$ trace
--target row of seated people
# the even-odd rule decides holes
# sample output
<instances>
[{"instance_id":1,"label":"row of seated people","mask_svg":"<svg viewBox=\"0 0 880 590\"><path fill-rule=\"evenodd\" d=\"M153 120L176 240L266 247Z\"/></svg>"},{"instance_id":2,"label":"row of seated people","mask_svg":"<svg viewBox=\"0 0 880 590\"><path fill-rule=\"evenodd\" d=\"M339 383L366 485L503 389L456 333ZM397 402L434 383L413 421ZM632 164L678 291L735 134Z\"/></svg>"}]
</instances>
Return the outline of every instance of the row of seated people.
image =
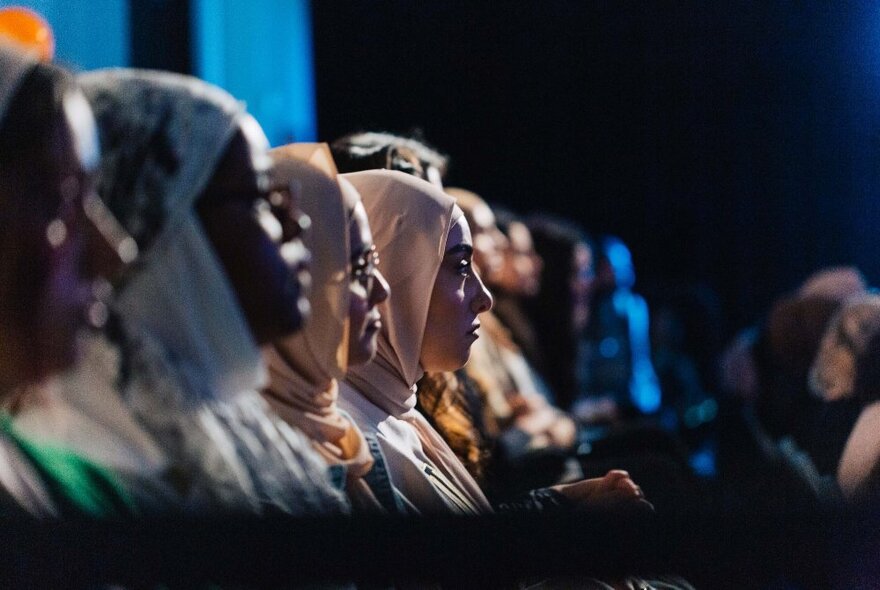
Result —
<instances>
[{"instance_id":1,"label":"row of seated people","mask_svg":"<svg viewBox=\"0 0 880 590\"><path fill-rule=\"evenodd\" d=\"M850 266L819 270L794 291L779 297L759 324L742 332L729 347L723 359L723 384L733 401L737 420L728 420L721 441L721 459L736 476L754 481L758 464L781 466L802 486L801 500L869 507L877 502L880 486L880 439L877 435L877 393L880 389L876 374L880 352L880 299L870 288L859 270Z\"/></svg>"},{"instance_id":2,"label":"row of seated people","mask_svg":"<svg viewBox=\"0 0 880 590\"><path fill-rule=\"evenodd\" d=\"M499 439L520 431L516 449L570 448L575 440L572 420L542 397L540 380L491 311L494 300L474 265L480 204L471 194L443 191L430 167L403 149L383 150L383 165L345 174L351 162L320 144L293 144L270 150L260 126L230 94L194 78L161 72L115 69L72 75L4 44L0 49L0 206L4 231L0 317L4 414L0 479L5 514L44 517L238 513L258 515L465 514L593 508L651 510L642 491L625 471L611 470L599 478L545 481L520 496L490 501L478 479L480 461L455 452L455 429L443 415L460 411ZM483 384L480 394L458 397L466 382L456 380L477 341L487 369L504 368L505 389ZM436 396L420 392L438 374Z\"/></svg>"}]
</instances>

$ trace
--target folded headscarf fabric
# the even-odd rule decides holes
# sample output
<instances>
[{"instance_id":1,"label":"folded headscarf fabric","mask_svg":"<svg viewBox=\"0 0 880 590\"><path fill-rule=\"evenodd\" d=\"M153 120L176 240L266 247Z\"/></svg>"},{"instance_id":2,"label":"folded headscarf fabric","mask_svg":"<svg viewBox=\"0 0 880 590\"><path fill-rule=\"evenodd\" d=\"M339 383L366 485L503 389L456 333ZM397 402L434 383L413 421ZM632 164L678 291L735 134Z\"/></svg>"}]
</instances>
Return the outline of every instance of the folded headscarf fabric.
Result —
<instances>
[{"instance_id":1,"label":"folded headscarf fabric","mask_svg":"<svg viewBox=\"0 0 880 590\"><path fill-rule=\"evenodd\" d=\"M303 239L312 255L311 313L309 321L301 331L262 349L269 371L269 382L263 393L273 410L287 423L300 429L311 441L313 446L329 464L343 466L346 471L346 490L354 506L364 510L381 510L381 506L363 478L373 466L373 458L362 432L337 406L338 379L343 377L347 368L349 295L348 270L349 258L348 223L353 205L346 207L327 144L291 144L272 150L277 181L292 181L299 195L301 208L311 219L315 231L307 232Z\"/></svg>"},{"instance_id":2,"label":"folded headscarf fabric","mask_svg":"<svg viewBox=\"0 0 880 590\"><path fill-rule=\"evenodd\" d=\"M347 500L333 487L325 464L301 435L271 413L258 392L266 377L260 353L221 264L202 227L195 205L235 134L247 117L241 104L220 89L190 77L167 73L117 69L85 74L79 81L95 112L103 151L98 182L99 195L136 241L143 255L122 280L112 304L109 333L120 351L120 367L112 386L138 423L163 451L161 478L178 492L183 509L200 512L220 509L261 513L271 509L299 515L347 511ZM94 375L102 373L99 367L80 366L77 370ZM82 452L96 452L101 443L98 435L96 444ZM111 468L124 464L121 458Z\"/></svg>"},{"instance_id":3,"label":"folded headscarf fabric","mask_svg":"<svg viewBox=\"0 0 880 590\"><path fill-rule=\"evenodd\" d=\"M0 41L0 126L3 123L3 119L11 101L15 96L21 84L31 70L37 65L38 61L36 57L30 54L23 52L7 43Z\"/></svg>"},{"instance_id":4,"label":"folded headscarf fabric","mask_svg":"<svg viewBox=\"0 0 880 590\"><path fill-rule=\"evenodd\" d=\"M380 255L380 269L391 286L391 297L380 306L383 324L378 340L378 354L373 362L365 366L351 368L340 390L340 405L353 416L360 427L376 433L387 459L392 483L409 507L418 513L447 512L470 514L491 512L491 507L477 484L444 440L416 409L415 383L421 376L420 355L433 286L444 256L448 231L463 216L452 198L427 182L399 172L376 170L342 175L360 192L374 233L374 240Z\"/></svg>"}]
</instances>

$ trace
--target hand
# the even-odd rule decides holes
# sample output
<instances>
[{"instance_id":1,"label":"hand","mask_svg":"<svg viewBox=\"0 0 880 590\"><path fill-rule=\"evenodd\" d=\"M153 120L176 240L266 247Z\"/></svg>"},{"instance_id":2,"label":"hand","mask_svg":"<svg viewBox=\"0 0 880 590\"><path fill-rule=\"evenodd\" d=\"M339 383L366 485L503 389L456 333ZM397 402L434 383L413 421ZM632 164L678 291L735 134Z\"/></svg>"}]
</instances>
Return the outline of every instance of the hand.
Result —
<instances>
[{"instance_id":1,"label":"hand","mask_svg":"<svg viewBox=\"0 0 880 590\"><path fill-rule=\"evenodd\" d=\"M587 479L569 484L560 484L551 488L560 493L580 508L599 509L633 508L654 511L653 505L647 501L641 489L630 477L628 472L621 470L611 470L604 477Z\"/></svg>"}]
</instances>

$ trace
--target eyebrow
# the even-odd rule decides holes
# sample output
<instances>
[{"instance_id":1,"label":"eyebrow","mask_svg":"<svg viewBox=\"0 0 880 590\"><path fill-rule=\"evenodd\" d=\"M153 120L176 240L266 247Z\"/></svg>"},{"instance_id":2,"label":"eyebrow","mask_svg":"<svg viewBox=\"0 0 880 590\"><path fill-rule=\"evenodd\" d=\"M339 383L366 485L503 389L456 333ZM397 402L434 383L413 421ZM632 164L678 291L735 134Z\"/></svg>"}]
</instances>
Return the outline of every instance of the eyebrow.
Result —
<instances>
[{"instance_id":1,"label":"eyebrow","mask_svg":"<svg viewBox=\"0 0 880 590\"><path fill-rule=\"evenodd\" d=\"M461 243L451 248L445 252L444 256L447 256L455 254L463 253L467 255L473 255L473 247L468 244Z\"/></svg>"}]
</instances>

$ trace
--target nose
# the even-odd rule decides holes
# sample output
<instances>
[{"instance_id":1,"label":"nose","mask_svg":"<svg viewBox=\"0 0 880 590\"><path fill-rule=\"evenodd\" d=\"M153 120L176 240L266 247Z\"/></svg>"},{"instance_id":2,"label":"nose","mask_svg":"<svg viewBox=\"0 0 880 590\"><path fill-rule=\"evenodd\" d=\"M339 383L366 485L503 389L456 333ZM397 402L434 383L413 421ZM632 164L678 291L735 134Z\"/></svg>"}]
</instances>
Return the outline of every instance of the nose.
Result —
<instances>
[{"instance_id":1,"label":"nose","mask_svg":"<svg viewBox=\"0 0 880 590\"><path fill-rule=\"evenodd\" d=\"M378 305L386 300L390 294L390 287L382 273L376 268L374 272L374 278L369 300L372 306Z\"/></svg>"},{"instance_id":2,"label":"nose","mask_svg":"<svg viewBox=\"0 0 880 590\"><path fill-rule=\"evenodd\" d=\"M473 277L475 279L477 289L471 301L471 309L475 314L479 314L487 312L494 306L494 299L490 292L486 287L483 281L477 272L474 272Z\"/></svg>"}]
</instances>

